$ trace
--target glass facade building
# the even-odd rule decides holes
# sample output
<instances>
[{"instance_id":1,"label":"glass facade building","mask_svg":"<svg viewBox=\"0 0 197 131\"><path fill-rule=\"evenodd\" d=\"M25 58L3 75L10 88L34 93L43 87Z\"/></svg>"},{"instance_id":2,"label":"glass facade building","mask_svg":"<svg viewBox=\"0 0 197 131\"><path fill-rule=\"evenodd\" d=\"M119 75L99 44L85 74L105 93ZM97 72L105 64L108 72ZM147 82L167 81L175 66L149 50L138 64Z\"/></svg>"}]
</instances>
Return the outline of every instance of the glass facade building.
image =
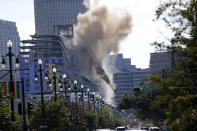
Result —
<instances>
[{"instance_id":1,"label":"glass facade building","mask_svg":"<svg viewBox=\"0 0 197 131\"><path fill-rule=\"evenodd\" d=\"M57 30L60 30L57 32L64 32L64 28L62 28L63 26L68 25L72 25L77 23L77 17L79 13L84 13L88 10L89 0L34 0L34 4L35 20L35 25L36 33L41 35L45 34L49 35L50 34L56 34Z\"/></svg>"},{"instance_id":2,"label":"glass facade building","mask_svg":"<svg viewBox=\"0 0 197 131\"><path fill-rule=\"evenodd\" d=\"M115 103L119 103L118 102L122 97L125 93L131 93L135 87L139 86L139 85L142 81L143 78L149 76L150 74L150 70L149 68L145 69L138 68L137 69L135 65L131 65L131 59L129 58L123 58L123 54L119 54L115 55L111 55L107 58L107 62L109 66L110 65L114 67L111 67L116 69L112 69L110 70L114 71L113 77L113 81L116 87L116 90L114 98Z\"/></svg>"},{"instance_id":3,"label":"glass facade building","mask_svg":"<svg viewBox=\"0 0 197 131\"><path fill-rule=\"evenodd\" d=\"M170 52L166 51L167 52L155 52L150 54L150 70L152 74L155 73L160 73L162 69L170 69L173 65L174 67L173 63L176 64L178 63L181 58L180 56L176 54L172 55Z\"/></svg>"},{"instance_id":4,"label":"glass facade building","mask_svg":"<svg viewBox=\"0 0 197 131\"><path fill-rule=\"evenodd\" d=\"M137 68L134 70L129 71L131 72L119 72L114 74L113 77L114 84L116 85L116 93L114 99L117 104L120 99L121 99L124 94L133 92L133 90L134 88L139 86L139 85L145 77L150 76L150 72L149 68L147 69L141 69ZM145 84L147 84L146 82Z\"/></svg>"},{"instance_id":5,"label":"glass facade building","mask_svg":"<svg viewBox=\"0 0 197 131\"><path fill-rule=\"evenodd\" d=\"M8 53L8 49L7 44L8 40L11 40L12 42L12 53L16 55L18 55L18 54L20 50L19 45L20 47L20 39L19 34L17 30L16 23L11 21L3 20L0 19L0 64L2 61L2 56L4 56ZM17 72L13 73L14 79L14 80L18 80L19 78L18 74ZM8 81L9 79L9 74L7 75L2 79L0 81ZM6 68L9 68L9 63L8 58L7 56L6 63ZM12 67L15 68L15 58L13 58L13 63ZM0 74L0 76L4 75L6 72L1 71ZM2 69L1 65L0 68L1 69Z\"/></svg>"},{"instance_id":6,"label":"glass facade building","mask_svg":"<svg viewBox=\"0 0 197 131\"><path fill-rule=\"evenodd\" d=\"M0 19L0 56L4 55L4 57L7 52L8 54L8 49L7 44L8 40L11 40L12 42L12 52L17 55L18 54L20 50L19 45L20 47L20 39L19 34L17 30L16 23L14 22L3 20Z\"/></svg>"}]
</instances>

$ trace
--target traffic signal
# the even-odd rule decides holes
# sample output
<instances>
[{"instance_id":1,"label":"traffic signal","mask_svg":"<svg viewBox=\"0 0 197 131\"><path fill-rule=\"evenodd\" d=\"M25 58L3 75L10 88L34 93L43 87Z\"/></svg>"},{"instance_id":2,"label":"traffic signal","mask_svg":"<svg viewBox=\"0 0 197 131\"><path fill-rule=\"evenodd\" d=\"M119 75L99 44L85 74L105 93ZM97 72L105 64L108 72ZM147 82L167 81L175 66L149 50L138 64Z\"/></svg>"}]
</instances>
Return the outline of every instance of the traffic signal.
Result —
<instances>
[{"instance_id":1,"label":"traffic signal","mask_svg":"<svg viewBox=\"0 0 197 131\"><path fill-rule=\"evenodd\" d=\"M142 87L138 88L140 87L136 87L135 86L134 91L137 92L143 91L143 88Z\"/></svg>"},{"instance_id":2,"label":"traffic signal","mask_svg":"<svg viewBox=\"0 0 197 131\"><path fill-rule=\"evenodd\" d=\"M33 111L33 104L29 103L28 104L28 114L31 114Z\"/></svg>"},{"instance_id":3,"label":"traffic signal","mask_svg":"<svg viewBox=\"0 0 197 131\"><path fill-rule=\"evenodd\" d=\"M170 90L173 90L175 88L172 86L170 86Z\"/></svg>"},{"instance_id":4,"label":"traffic signal","mask_svg":"<svg viewBox=\"0 0 197 131\"><path fill-rule=\"evenodd\" d=\"M138 92L140 89L137 87L135 87L134 90L136 92Z\"/></svg>"}]
</instances>

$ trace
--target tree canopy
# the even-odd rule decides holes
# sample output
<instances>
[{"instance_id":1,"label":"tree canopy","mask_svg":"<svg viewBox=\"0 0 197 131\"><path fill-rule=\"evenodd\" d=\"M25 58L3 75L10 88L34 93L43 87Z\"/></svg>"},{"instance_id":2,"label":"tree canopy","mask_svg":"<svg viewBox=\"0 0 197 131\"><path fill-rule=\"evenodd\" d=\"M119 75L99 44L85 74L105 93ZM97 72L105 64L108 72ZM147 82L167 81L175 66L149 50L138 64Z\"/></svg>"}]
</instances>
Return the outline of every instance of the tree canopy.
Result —
<instances>
[{"instance_id":1,"label":"tree canopy","mask_svg":"<svg viewBox=\"0 0 197 131\"><path fill-rule=\"evenodd\" d=\"M167 69L161 70L161 74L152 74L147 80L150 84L146 87L150 86L154 87L152 91L147 93L146 95L138 94L138 96L132 95L125 95L122 100L119 104L119 107L124 108L136 108L137 113L150 119L156 118L155 115L149 115L155 112L159 119L162 119L166 121L169 128L176 130L195 130L197 117L196 116L197 105L196 101L197 87L197 0L173 0L171 1L162 2L160 6L156 9L156 21L163 21L173 34L173 35L169 42L171 43L170 45L163 42L155 42L152 44L158 48L165 48L174 56L175 54L180 56L180 60L178 63L174 63L174 60L171 61L173 65L171 69ZM140 99L141 103L136 105L137 98L144 96L147 99ZM132 103L136 104L133 106Z\"/></svg>"}]
</instances>

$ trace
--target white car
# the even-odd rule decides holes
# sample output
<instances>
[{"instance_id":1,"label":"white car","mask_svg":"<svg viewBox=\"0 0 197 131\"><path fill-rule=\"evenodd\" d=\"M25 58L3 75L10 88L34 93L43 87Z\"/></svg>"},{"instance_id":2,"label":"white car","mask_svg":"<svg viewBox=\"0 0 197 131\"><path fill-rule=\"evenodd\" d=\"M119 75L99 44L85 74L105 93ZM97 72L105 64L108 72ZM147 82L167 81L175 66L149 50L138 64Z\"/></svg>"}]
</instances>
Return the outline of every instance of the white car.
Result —
<instances>
[{"instance_id":1,"label":"white car","mask_svg":"<svg viewBox=\"0 0 197 131\"><path fill-rule=\"evenodd\" d=\"M148 131L161 131L159 127L150 127Z\"/></svg>"},{"instance_id":2,"label":"white car","mask_svg":"<svg viewBox=\"0 0 197 131\"><path fill-rule=\"evenodd\" d=\"M130 129L128 130L125 131L145 131L147 130L137 129Z\"/></svg>"},{"instance_id":3,"label":"white car","mask_svg":"<svg viewBox=\"0 0 197 131\"><path fill-rule=\"evenodd\" d=\"M125 127L117 127L115 131L126 131L127 128Z\"/></svg>"}]
</instances>

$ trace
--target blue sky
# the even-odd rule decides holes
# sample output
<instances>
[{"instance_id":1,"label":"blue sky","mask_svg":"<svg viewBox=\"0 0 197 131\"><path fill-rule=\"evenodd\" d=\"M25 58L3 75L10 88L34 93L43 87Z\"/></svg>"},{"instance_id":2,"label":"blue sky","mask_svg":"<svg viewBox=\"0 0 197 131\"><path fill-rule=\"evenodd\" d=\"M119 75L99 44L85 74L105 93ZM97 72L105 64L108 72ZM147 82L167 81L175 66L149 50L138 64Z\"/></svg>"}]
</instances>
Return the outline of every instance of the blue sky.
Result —
<instances>
[{"instance_id":1,"label":"blue sky","mask_svg":"<svg viewBox=\"0 0 197 131\"><path fill-rule=\"evenodd\" d=\"M150 46L150 42L151 43L155 41L159 41L163 40L166 36L164 36L166 31L164 25L158 22L153 22L152 19L154 19L155 10L159 3L159 0L99 0L101 4L107 5L112 10L120 13L127 11L132 15L133 19L133 29L131 34L122 42L120 52L124 54L122 55L127 58L131 58L132 64L138 67L142 68L146 68L149 66L149 62L150 52L154 52L154 47ZM28 39L30 34L34 34L35 30L34 23L34 11L33 0L0 0L0 19L10 20L16 22L19 33L21 40Z\"/></svg>"}]
</instances>

